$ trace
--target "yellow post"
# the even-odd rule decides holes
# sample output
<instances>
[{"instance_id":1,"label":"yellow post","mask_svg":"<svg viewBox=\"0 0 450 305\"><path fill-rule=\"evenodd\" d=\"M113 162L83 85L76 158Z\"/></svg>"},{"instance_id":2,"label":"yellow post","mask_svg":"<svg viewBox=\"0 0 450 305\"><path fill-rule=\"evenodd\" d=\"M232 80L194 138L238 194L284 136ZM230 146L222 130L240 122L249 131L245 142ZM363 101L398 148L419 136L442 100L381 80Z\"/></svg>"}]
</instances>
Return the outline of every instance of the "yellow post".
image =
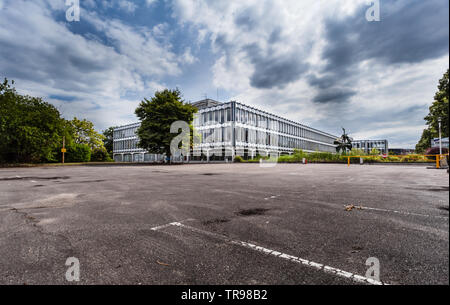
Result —
<instances>
[{"instance_id":1,"label":"yellow post","mask_svg":"<svg viewBox=\"0 0 450 305\"><path fill-rule=\"evenodd\" d=\"M436 168L439 169L440 167L440 155L436 155Z\"/></svg>"},{"instance_id":2,"label":"yellow post","mask_svg":"<svg viewBox=\"0 0 450 305\"><path fill-rule=\"evenodd\" d=\"M348 157L348 166L350 166L350 157Z\"/></svg>"}]
</instances>

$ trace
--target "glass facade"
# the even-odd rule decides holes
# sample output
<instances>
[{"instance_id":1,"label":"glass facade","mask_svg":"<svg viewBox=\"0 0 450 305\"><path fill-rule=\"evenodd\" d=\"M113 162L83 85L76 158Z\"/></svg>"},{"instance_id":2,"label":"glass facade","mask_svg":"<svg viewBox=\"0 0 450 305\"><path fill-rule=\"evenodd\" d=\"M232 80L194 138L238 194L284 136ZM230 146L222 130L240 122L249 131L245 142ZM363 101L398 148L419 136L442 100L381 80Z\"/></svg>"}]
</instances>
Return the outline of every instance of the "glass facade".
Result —
<instances>
[{"instance_id":1,"label":"glass facade","mask_svg":"<svg viewBox=\"0 0 450 305\"><path fill-rule=\"evenodd\" d=\"M229 150L243 153L245 157L251 157L260 154L274 151L278 153L291 153L296 149L302 149L306 151L315 151L330 152L334 153L336 151L334 141L337 137L269 113L261 111L243 104L235 102L230 102L211 107L200 109L194 120L194 127L200 136L200 141L194 146L204 154L204 151L209 149L220 150Z\"/></svg>"},{"instance_id":2,"label":"glass facade","mask_svg":"<svg viewBox=\"0 0 450 305\"><path fill-rule=\"evenodd\" d=\"M334 153L336 150L333 142L338 137L260 110L233 101L226 103L216 103L212 106L201 108L195 115L193 124L195 137L194 148L192 152L194 160L205 159L220 160L232 158L236 155L240 155L245 158L250 158L258 155L266 155L270 153L285 154L291 153L296 149L301 149L312 152L317 151ZM125 161L124 155L131 154L142 154L142 162L151 162L150 158L144 157L148 153L137 147L138 140L136 133L139 123L116 128L114 132L114 155L116 160L120 159Z\"/></svg>"},{"instance_id":3,"label":"glass facade","mask_svg":"<svg viewBox=\"0 0 450 305\"><path fill-rule=\"evenodd\" d=\"M365 153L369 153L373 150L371 149L376 149L380 151L380 153L385 154L387 154L389 150L388 147L388 141L386 140L354 140L356 141L352 141L352 147L358 149L362 149Z\"/></svg>"}]
</instances>

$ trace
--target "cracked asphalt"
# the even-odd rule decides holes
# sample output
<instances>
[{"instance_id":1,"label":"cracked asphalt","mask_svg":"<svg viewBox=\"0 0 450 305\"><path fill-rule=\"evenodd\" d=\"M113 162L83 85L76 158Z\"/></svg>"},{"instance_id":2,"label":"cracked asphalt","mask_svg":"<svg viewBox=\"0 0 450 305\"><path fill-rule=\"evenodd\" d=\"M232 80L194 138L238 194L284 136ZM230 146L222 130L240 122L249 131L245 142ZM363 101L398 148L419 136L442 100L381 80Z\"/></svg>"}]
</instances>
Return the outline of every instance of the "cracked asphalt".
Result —
<instances>
[{"instance_id":1,"label":"cracked asphalt","mask_svg":"<svg viewBox=\"0 0 450 305\"><path fill-rule=\"evenodd\" d=\"M364 276L368 267L365 261L371 256L380 261L380 280L389 284L449 284L449 176L445 170L428 169L422 166L353 165L349 167L341 164L280 164L273 168L262 168L257 164L192 164L171 166L86 166L11 168L0 169L0 284L297 284L358 284L351 280L231 243L225 239L241 241ZM65 277L68 266L64 264L69 257L76 257L80 262L80 282L68 282ZM182 222L199 230L187 230L183 227L166 225L173 222ZM355 206L347 211L345 206Z\"/></svg>"}]
</instances>

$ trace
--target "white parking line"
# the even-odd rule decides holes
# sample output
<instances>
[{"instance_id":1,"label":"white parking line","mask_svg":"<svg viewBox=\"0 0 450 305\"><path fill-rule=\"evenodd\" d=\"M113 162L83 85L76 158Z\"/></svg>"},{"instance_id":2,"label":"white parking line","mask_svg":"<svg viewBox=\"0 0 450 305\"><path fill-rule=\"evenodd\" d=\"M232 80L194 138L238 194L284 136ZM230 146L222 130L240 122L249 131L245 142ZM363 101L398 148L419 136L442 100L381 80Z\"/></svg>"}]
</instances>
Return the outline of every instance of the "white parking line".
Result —
<instances>
[{"instance_id":1,"label":"white parking line","mask_svg":"<svg viewBox=\"0 0 450 305\"><path fill-rule=\"evenodd\" d=\"M426 217L430 217L447 219L450 217L445 216L433 215L421 214L417 213L409 212L394 210L385 209L368 207L364 206L361 206L361 209L364 210L372 210L376 211L389 212L407 215L420 216Z\"/></svg>"},{"instance_id":2,"label":"white parking line","mask_svg":"<svg viewBox=\"0 0 450 305\"><path fill-rule=\"evenodd\" d=\"M211 232L200 229L190 226L184 224L180 222L173 222L168 224L159 226L152 228L152 230L157 230L171 226L175 226L183 228L219 239L229 243L237 245L263 253L269 255L288 260L292 262L300 264L331 274L351 280L360 283L376 285L386 285L388 284L363 276L359 275L336 268L311 261L273 250L242 241L236 240L231 239L226 236Z\"/></svg>"},{"instance_id":3,"label":"white parking line","mask_svg":"<svg viewBox=\"0 0 450 305\"><path fill-rule=\"evenodd\" d=\"M157 231L164 228L177 225L177 224L181 224L183 222L187 221L191 221L194 219L184 219L186 220L179 221L157 226L150 228L150 230Z\"/></svg>"}]
</instances>

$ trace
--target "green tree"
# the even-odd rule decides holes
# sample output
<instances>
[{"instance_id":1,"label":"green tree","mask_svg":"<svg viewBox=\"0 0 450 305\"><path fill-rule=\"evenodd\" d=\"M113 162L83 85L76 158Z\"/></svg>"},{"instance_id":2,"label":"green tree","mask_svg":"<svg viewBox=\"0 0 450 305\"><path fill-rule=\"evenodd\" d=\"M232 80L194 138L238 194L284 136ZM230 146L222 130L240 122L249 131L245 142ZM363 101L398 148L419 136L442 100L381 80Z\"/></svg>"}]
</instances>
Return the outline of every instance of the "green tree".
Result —
<instances>
[{"instance_id":1,"label":"green tree","mask_svg":"<svg viewBox=\"0 0 450 305\"><path fill-rule=\"evenodd\" d=\"M441 129L442 133L442 137L449 137L449 69L439 81L438 90L434 97L434 101L429 108L429 114L424 118L426 122L428 127L423 132L421 138L416 146L416 152L423 153L426 149L431 147L431 140L439 136L438 120L440 117L442 121L442 125Z\"/></svg>"},{"instance_id":2,"label":"green tree","mask_svg":"<svg viewBox=\"0 0 450 305\"><path fill-rule=\"evenodd\" d=\"M61 118L58 110L52 105L43 101L41 98L21 95L16 92L15 88L11 86L6 78L0 85L0 162L41 162L56 161L57 156L56 153L58 148L61 144L62 136L65 132L65 120Z\"/></svg>"},{"instance_id":3,"label":"green tree","mask_svg":"<svg viewBox=\"0 0 450 305\"><path fill-rule=\"evenodd\" d=\"M105 137L94 129L94 124L86 119L80 120L75 117L73 120L69 121L72 129L73 135L73 139L76 144L85 144L89 146L91 150L103 147L104 145L103 141Z\"/></svg>"},{"instance_id":4,"label":"green tree","mask_svg":"<svg viewBox=\"0 0 450 305\"><path fill-rule=\"evenodd\" d=\"M100 147L102 148L96 148L92 150L90 161L104 162L108 162L112 161L112 159L109 154L106 148L104 147Z\"/></svg>"},{"instance_id":5,"label":"green tree","mask_svg":"<svg viewBox=\"0 0 450 305\"><path fill-rule=\"evenodd\" d=\"M185 121L191 126L191 135L193 134L192 129L192 125L194 114L197 110L194 106L184 102L178 89L172 90L167 89L155 92L155 96L150 100L144 99L137 108L135 112L138 117L141 121L141 125L137 132L140 140L138 146L154 153L165 154L170 158L170 144L172 140L177 134L170 133L171 124L176 121ZM192 146L192 135L190 141L190 146Z\"/></svg>"},{"instance_id":6,"label":"green tree","mask_svg":"<svg viewBox=\"0 0 450 305\"><path fill-rule=\"evenodd\" d=\"M104 137L103 141L104 145L104 146L111 157L112 157L113 151L113 137L114 129L117 127L110 127L105 130L102 133Z\"/></svg>"},{"instance_id":7,"label":"green tree","mask_svg":"<svg viewBox=\"0 0 450 305\"><path fill-rule=\"evenodd\" d=\"M76 144L73 144L68 147L66 157L67 155L67 162L89 162L91 159L91 151L90 147L86 144L80 144L74 143Z\"/></svg>"}]
</instances>

